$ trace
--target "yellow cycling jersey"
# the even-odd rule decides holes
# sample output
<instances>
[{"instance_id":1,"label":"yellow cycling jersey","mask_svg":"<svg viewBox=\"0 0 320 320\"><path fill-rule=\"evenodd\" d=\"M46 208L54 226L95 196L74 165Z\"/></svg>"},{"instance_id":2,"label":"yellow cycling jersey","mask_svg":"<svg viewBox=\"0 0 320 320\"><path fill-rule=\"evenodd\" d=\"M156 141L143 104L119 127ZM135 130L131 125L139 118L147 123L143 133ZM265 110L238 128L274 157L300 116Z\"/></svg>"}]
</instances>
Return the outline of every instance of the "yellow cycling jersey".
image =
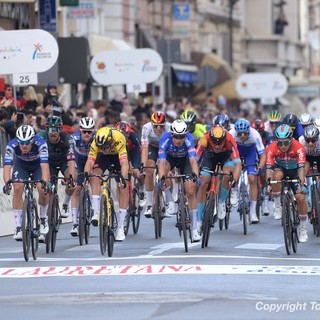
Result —
<instances>
[{"instance_id":1,"label":"yellow cycling jersey","mask_svg":"<svg viewBox=\"0 0 320 320\"><path fill-rule=\"evenodd\" d=\"M194 140L195 146L196 146L201 137L205 135L204 134L209 130L207 130L207 126L203 124L196 123L194 132L191 133Z\"/></svg>"},{"instance_id":2,"label":"yellow cycling jersey","mask_svg":"<svg viewBox=\"0 0 320 320\"><path fill-rule=\"evenodd\" d=\"M91 147L88 155L88 159L95 161L99 152L105 155L118 155L120 161L128 158L127 146L127 142L126 138L121 131L118 130L114 128L104 127L100 129L97 132L96 136L100 136L102 129L105 136L109 136L108 135L111 129L112 133L112 140L110 147L105 150L97 146L95 140L91 143Z\"/></svg>"}]
</instances>

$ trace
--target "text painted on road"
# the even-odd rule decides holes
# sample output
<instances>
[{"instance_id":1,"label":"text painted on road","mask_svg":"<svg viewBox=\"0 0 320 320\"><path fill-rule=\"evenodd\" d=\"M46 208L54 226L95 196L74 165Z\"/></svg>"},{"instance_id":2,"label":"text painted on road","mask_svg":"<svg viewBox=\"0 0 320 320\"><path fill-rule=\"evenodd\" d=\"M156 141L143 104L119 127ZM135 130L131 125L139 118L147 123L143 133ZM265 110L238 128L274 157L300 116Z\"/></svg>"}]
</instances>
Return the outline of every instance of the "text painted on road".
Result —
<instances>
[{"instance_id":1,"label":"text painted on road","mask_svg":"<svg viewBox=\"0 0 320 320\"><path fill-rule=\"evenodd\" d=\"M0 278L13 278L34 277L57 276L83 276L116 275L149 275L172 274L239 274L246 275L250 274L285 275L320 275L320 267L314 266L287 266L265 265L136 265L116 266L70 266L48 267L33 267L11 268L0 268Z\"/></svg>"}]
</instances>

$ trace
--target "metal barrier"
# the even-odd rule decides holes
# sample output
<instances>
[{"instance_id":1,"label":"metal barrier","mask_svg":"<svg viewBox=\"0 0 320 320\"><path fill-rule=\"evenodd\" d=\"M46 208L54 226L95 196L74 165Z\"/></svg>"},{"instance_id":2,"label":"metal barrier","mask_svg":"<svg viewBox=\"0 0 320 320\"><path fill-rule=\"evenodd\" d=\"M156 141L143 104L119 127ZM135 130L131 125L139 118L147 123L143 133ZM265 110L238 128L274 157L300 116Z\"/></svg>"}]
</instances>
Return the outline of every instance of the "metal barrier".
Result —
<instances>
[{"instance_id":1,"label":"metal barrier","mask_svg":"<svg viewBox=\"0 0 320 320\"><path fill-rule=\"evenodd\" d=\"M2 168L4 164L5 153L6 147L8 143L10 138L6 132L1 132L0 130L0 167Z\"/></svg>"}]
</instances>

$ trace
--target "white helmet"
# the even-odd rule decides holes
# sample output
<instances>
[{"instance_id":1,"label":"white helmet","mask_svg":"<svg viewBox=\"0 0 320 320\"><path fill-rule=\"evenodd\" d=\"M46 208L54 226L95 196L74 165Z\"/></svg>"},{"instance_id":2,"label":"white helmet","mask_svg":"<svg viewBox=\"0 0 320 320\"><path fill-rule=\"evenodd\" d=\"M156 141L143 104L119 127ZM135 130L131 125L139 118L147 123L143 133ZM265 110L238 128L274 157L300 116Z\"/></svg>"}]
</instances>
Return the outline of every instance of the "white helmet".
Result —
<instances>
[{"instance_id":1,"label":"white helmet","mask_svg":"<svg viewBox=\"0 0 320 320\"><path fill-rule=\"evenodd\" d=\"M16 132L16 137L18 141L18 143L26 144L31 143L34 141L35 133L34 128L29 125L23 125L19 127Z\"/></svg>"},{"instance_id":2,"label":"white helmet","mask_svg":"<svg viewBox=\"0 0 320 320\"><path fill-rule=\"evenodd\" d=\"M188 130L187 129L187 124L183 121L180 119L176 119L171 125L171 126L170 130L172 134L176 134L181 135L186 134Z\"/></svg>"},{"instance_id":3,"label":"white helmet","mask_svg":"<svg viewBox=\"0 0 320 320\"><path fill-rule=\"evenodd\" d=\"M313 123L319 130L320 128L320 116L318 116L314 118Z\"/></svg>"},{"instance_id":4,"label":"white helmet","mask_svg":"<svg viewBox=\"0 0 320 320\"><path fill-rule=\"evenodd\" d=\"M312 116L308 113L305 113L301 114L299 121L302 124L300 125L306 126L312 124L313 122Z\"/></svg>"},{"instance_id":5,"label":"white helmet","mask_svg":"<svg viewBox=\"0 0 320 320\"><path fill-rule=\"evenodd\" d=\"M92 118L88 117L83 117L80 121L79 123L80 129L89 130L93 130L95 127L95 122Z\"/></svg>"}]
</instances>

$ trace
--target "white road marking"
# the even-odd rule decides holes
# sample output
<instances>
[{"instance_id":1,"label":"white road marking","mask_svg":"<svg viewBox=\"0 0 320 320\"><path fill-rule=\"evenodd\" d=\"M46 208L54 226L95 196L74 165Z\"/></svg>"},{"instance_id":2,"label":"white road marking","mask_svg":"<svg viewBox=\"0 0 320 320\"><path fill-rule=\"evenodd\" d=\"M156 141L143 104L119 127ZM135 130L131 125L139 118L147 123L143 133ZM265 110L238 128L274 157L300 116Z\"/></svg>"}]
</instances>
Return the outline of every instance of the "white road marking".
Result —
<instances>
[{"instance_id":1,"label":"white road marking","mask_svg":"<svg viewBox=\"0 0 320 320\"><path fill-rule=\"evenodd\" d=\"M68 266L34 267L8 268L0 268L0 278L27 278L32 277L63 276L99 276L134 275L157 275L180 274L184 275L189 274L203 275L210 274L255 275L290 275L311 276L313 275L320 276L320 266L294 266L262 265L202 265L198 264L186 265L148 265L111 265L89 266Z\"/></svg>"},{"instance_id":2,"label":"white road marking","mask_svg":"<svg viewBox=\"0 0 320 320\"><path fill-rule=\"evenodd\" d=\"M236 247L234 248L239 249L247 249L264 250L275 250L279 249L279 248L284 246L284 244L279 244L261 243L247 243Z\"/></svg>"},{"instance_id":3,"label":"white road marking","mask_svg":"<svg viewBox=\"0 0 320 320\"><path fill-rule=\"evenodd\" d=\"M145 254L147 255L142 255L139 257L145 257L154 256L162 253L165 251L166 251L177 248L184 248L184 243L180 242L177 242L173 243L166 243L160 244L156 246L151 247L151 249L155 249ZM199 245L200 243L201 242L198 242L189 244L188 245L188 247L194 247Z\"/></svg>"}]
</instances>

